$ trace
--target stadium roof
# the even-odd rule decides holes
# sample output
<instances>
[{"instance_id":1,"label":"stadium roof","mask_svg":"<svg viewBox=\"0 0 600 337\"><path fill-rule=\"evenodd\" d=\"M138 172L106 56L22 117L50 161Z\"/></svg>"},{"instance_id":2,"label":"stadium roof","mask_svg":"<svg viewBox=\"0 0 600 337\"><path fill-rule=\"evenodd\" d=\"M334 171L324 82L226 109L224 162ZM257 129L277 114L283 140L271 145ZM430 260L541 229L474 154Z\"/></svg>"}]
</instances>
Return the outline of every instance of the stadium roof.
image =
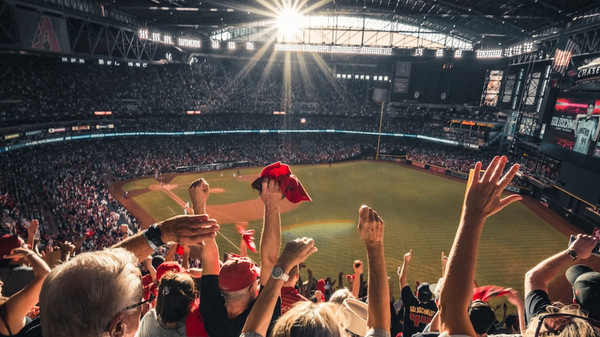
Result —
<instances>
[{"instance_id":1,"label":"stadium roof","mask_svg":"<svg viewBox=\"0 0 600 337\"><path fill-rule=\"evenodd\" d=\"M580 0L293 0L128 0L101 1L107 9L123 12L146 21L151 25L177 32L188 32L193 31L206 35L218 30L257 21L272 20L283 7L297 7L308 15L338 14L347 15L356 15L414 24L469 40L476 48L501 44L506 46L547 33L555 33L569 24L583 17L589 17L591 10L598 7L598 1Z\"/></svg>"}]
</instances>

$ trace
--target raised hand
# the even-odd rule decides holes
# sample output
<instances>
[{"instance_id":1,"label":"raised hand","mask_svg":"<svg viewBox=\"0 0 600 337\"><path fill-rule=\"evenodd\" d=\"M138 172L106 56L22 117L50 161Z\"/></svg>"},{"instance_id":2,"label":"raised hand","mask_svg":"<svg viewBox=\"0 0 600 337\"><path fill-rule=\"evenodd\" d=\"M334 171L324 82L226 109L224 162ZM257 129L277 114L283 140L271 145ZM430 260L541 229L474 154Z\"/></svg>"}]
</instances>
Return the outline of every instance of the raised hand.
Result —
<instances>
[{"instance_id":1,"label":"raised hand","mask_svg":"<svg viewBox=\"0 0 600 337\"><path fill-rule=\"evenodd\" d=\"M353 264L353 266L354 274L357 275L363 274L364 266L363 262L360 260L355 260Z\"/></svg>"},{"instance_id":2,"label":"raised hand","mask_svg":"<svg viewBox=\"0 0 600 337\"><path fill-rule=\"evenodd\" d=\"M18 248L13 248L10 253L11 254L5 255L2 257L5 259L19 259L24 258L28 255L30 254L34 254L35 255L36 253L24 247L16 247Z\"/></svg>"},{"instance_id":3,"label":"raised hand","mask_svg":"<svg viewBox=\"0 0 600 337\"><path fill-rule=\"evenodd\" d=\"M39 226L39 222L37 219L33 219L27 228L28 235L31 237L35 236L36 232L37 233Z\"/></svg>"},{"instance_id":4,"label":"raised hand","mask_svg":"<svg viewBox=\"0 0 600 337\"><path fill-rule=\"evenodd\" d=\"M201 178L196 180L189 186L188 190L192 203L193 208L195 214L205 214L206 210L205 208L208 198L210 194L210 187L208 183L204 178Z\"/></svg>"},{"instance_id":5,"label":"raised hand","mask_svg":"<svg viewBox=\"0 0 600 337\"><path fill-rule=\"evenodd\" d=\"M184 247L196 245L203 245L203 241L209 239L214 238L219 227L215 219L209 219L207 215L203 214L204 215L177 216L158 223L161 231L161 240L165 243L174 242Z\"/></svg>"},{"instance_id":6,"label":"raised hand","mask_svg":"<svg viewBox=\"0 0 600 337\"><path fill-rule=\"evenodd\" d=\"M577 254L577 259L586 259L590 257L594 248L598 243L598 239L590 235L578 234L575 240L570 244L569 249L574 250Z\"/></svg>"},{"instance_id":7,"label":"raised hand","mask_svg":"<svg viewBox=\"0 0 600 337\"><path fill-rule=\"evenodd\" d=\"M410 249L410 251L404 255L404 261L405 263L409 263L411 259L412 255L412 249Z\"/></svg>"},{"instance_id":8,"label":"raised hand","mask_svg":"<svg viewBox=\"0 0 600 337\"><path fill-rule=\"evenodd\" d=\"M273 179L263 178L261 184L262 182L262 189L259 195L260 199L262 200L266 207L277 207L284 197L283 193L281 192L280 185L277 181Z\"/></svg>"},{"instance_id":9,"label":"raised hand","mask_svg":"<svg viewBox=\"0 0 600 337\"><path fill-rule=\"evenodd\" d=\"M287 243L286 246L280 256L277 263L285 266L284 270L288 271L287 267L291 268L293 266L297 265L306 260L306 258L318 250L314 245L314 240L309 238L305 237L301 239L296 239Z\"/></svg>"},{"instance_id":10,"label":"raised hand","mask_svg":"<svg viewBox=\"0 0 600 337\"><path fill-rule=\"evenodd\" d=\"M508 185L519 169L519 164L513 165L507 173L503 177L502 174L507 162L507 156L500 157L496 156L492 161L484 174L480 177L482 163L478 162L475 166L473 174L473 179L467 191L465 199L465 212L468 214L474 214L482 216L486 218L498 212L510 204L523 198L520 195L514 194L501 199L501 193Z\"/></svg>"},{"instance_id":11,"label":"raised hand","mask_svg":"<svg viewBox=\"0 0 600 337\"><path fill-rule=\"evenodd\" d=\"M383 245L384 227L384 222L373 209L367 206L363 205L359 210L359 216L358 231L362 239L367 247L381 245Z\"/></svg>"}]
</instances>

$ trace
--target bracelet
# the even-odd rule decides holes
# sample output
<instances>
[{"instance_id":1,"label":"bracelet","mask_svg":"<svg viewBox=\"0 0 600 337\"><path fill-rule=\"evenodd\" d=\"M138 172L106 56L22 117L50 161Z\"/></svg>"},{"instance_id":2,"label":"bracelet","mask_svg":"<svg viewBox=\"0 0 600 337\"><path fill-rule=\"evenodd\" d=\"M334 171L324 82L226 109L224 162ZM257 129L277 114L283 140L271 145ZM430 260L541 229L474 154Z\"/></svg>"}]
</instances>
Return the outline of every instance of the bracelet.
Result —
<instances>
[{"instance_id":1,"label":"bracelet","mask_svg":"<svg viewBox=\"0 0 600 337\"><path fill-rule=\"evenodd\" d=\"M160 229L157 223L156 223L152 225L147 229L142 232L142 236L145 238L149 245L153 250L157 250L160 246L164 245L164 242L162 242L161 235L162 234Z\"/></svg>"}]
</instances>

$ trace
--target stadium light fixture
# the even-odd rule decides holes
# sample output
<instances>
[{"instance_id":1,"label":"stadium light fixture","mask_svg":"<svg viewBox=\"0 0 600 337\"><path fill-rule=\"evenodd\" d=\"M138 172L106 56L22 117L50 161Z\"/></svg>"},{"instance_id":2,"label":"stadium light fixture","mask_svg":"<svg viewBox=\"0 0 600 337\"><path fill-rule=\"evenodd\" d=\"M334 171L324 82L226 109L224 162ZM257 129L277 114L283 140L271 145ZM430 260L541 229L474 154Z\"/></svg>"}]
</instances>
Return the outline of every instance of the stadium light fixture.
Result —
<instances>
[{"instance_id":1,"label":"stadium light fixture","mask_svg":"<svg viewBox=\"0 0 600 337\"><path fill-rule=\"evenodd\" d=\"M276 25L279 31L288 33L292 33L296 31L304 26L304 16L297 11L291 8L287 8L282 11L279 14L276 21Z\"/></svg>"}]
</instances>

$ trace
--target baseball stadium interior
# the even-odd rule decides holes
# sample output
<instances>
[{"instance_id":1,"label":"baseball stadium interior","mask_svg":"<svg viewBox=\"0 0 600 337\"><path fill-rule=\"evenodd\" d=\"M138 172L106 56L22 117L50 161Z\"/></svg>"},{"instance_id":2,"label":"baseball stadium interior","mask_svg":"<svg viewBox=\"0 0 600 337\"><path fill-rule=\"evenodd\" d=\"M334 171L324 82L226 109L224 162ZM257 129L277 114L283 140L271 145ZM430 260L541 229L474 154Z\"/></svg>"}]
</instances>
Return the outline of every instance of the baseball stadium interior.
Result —
<instances>
[{"instance_id":1,"label":"baseball stadium interior","mask_svg":"<svg viewBox=\"0 0 600 337\"><path fill-rule=\"evenodd\" d=\"M0 319L0 336L346 336L521 335L600 336L600 5L599 1L563 0L0 0ZM94 299L77 284L105 280L104 295ZM333 315L335 324L324 327L301 317ZM117 269L133 265L135 281L127 282ZM564 318L560 330L552 323L553 315ZM480 191L492 183L493 197ZM474 203L479 199L494 211Z\"/></svg>"}]
</instances>

